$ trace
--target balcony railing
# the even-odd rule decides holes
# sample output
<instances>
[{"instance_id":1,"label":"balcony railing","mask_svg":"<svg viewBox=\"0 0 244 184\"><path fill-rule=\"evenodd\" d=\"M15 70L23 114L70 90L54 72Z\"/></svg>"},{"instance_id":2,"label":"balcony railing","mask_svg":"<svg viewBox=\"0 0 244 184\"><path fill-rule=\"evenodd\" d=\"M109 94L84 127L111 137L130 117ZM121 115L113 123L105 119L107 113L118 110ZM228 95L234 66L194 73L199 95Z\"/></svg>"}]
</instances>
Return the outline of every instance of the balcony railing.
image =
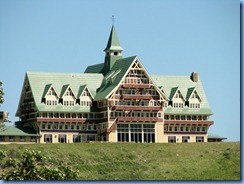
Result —
<instances>
[{"instance_id":1,"label":"balcony railing","mask_svg":"<svg viewBox=\"0 0 244 184\"><path fill-rule=\"evenodd\" d=\"M78 118L45 118L39 117L35 119L37 120L35 121L40 122L76 122L74 123L78 122L82 123L89 122L99 122L102 120L98 119L94 119Z\"/></svg>"},{"instance_id":2,"label":"balcony railing","mask_svg":"<svg viewBox=\"0 0 244 184\"><path fill-rule=\"evenodd\" d=\"M213 125L214 123L214 121L199 120L165 120L164 123L165 125L174 124L200 124Z\"/></svg>"},{"instance_id":3,"label":"balcony railing","mask_svg":"<svg viewBox=\"0 0 244 184\"><path fill-rule=\"evenodd\" d=\"M154 117L118 117L118 121L122 121L133 122L163 122L163 119L162 118Z\"/></svg>"},{"instance_id":4,"label":"balcony railing","mask_svg":"<svg viewBox=\"0 0 244 184\"><path fill-rule=\"evenodd\" d=\"M158 110L156 111L162 110L162 107L158 106L122 106L116 105L118 106L114 106L113 109L114 110L121 110L125 111L136 110L147 110L149 111L154 110Z\"/></svg>"},{"instance_id":5,"label":"balcony railing","mask_svg":"<svg viewBox=\"0 0 244 184\"><path fill-rule=\"evenodd\" d=\"M149 84L139 84L129 83L125 83L121 85L123 86L121 87L128 88L150 88L151 85Z\"/></svg>"}]
</instances>

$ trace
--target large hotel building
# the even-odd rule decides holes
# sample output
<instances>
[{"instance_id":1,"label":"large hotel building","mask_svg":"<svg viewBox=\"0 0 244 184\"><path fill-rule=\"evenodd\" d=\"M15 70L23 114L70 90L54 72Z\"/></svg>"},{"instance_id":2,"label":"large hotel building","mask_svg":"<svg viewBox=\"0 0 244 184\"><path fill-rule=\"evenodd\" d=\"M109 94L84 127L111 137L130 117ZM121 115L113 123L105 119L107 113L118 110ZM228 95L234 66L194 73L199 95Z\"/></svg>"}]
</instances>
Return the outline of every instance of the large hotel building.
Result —
<instances>
[{"instance_id":1,"label":"large hotel building","mask_svg":"<svg viewBox=\"0 0 244 184\"><path fill-rule=\"evenodd\" d=\"M93 141L124 142L150 143L193 142L207 142L208 129L214 122L209 118L213 114L210 108L200 79L197 72L193 72L187 76L175 76L149 75L146 69L137 56L128 57L124 58L122 54L123 50L119 43L117 35L113 25L111 31L105 51L105 57L104 62L89 66L85 69L84 73L62 73L28 72L26 73L16 114L19 119L15 126L1 131L0 136L0 142L25 142L48 143L69 143Z\"/></svg>"}]
</instances>

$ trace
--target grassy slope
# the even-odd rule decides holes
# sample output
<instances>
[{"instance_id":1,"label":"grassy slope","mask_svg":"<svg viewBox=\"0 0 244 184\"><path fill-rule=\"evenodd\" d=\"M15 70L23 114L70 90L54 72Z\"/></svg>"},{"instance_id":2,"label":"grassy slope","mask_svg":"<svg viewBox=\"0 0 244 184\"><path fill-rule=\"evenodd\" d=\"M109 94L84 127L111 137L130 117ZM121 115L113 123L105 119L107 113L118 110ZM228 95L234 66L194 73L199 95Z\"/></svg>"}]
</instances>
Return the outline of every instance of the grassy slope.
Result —
<instances>
[{"instance_id":1,"label":"grassy slope","mask_svg":"<svg viewBox=\"0 0 244 184\"><path fill-rule=\"evenodd\" d=\"M0 145L0 150L7 150L11 157L20 157L21 153L26 149L33 149L42 151L48 159L49 162L55 164L55 159L64 160L71 165L73 168L81 171L80 179L83 180L240 180L240 142L236 142L232 143L200 143L178 144L162 144L158 143L152 144L122 143L91 143L69 144L49 144L19 145L15 144L9 145Z\"/></svg>"}]
</instances>

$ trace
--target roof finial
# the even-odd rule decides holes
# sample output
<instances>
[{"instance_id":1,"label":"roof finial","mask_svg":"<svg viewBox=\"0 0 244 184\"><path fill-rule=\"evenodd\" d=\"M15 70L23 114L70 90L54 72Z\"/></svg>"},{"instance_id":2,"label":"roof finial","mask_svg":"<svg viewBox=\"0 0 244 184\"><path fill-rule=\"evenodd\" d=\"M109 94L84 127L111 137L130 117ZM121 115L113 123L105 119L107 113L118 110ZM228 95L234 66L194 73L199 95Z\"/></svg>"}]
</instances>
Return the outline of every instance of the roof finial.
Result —
<instances>
[{"instance_id":1,"label":"roof finial","mask_svg":"<svg viewBox=\"0 0 244 184\"><path fill-rule=\"evenodd\" d=\"M112 25L114 25L115 17L113 14L111 18L112 21Z\"/></svg>"}]
</instances>

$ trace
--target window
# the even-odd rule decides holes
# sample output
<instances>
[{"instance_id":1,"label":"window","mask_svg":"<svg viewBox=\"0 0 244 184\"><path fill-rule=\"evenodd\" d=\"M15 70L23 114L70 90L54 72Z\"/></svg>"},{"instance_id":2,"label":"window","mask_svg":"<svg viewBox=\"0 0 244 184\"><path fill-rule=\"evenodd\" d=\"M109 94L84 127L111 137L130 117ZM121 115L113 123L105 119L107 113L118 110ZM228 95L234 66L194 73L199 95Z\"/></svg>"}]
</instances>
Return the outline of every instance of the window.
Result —
<instances>
[{"instance_id":1,"label":"window","mask_svg":"<svg viewBox=\"0 0 244 184\"><path fill-rule=\"evenodd\" d=\"M197 135L196 140L196 142L204 142L204 137L200 136L202 137L198 137Z\"/></svg>"},{"instance_id":2,"label":"window","mask_svg":"<svg viewBox=\"0 0 244 184\"><path fill-rule=\"evenodd\" d=\"M42 129L46 129L46 123L42 123Z\"/></svg>"},{"instance_id":3,"label":"window","mask_svg":"<svg viewBox=\"0 0 244 184\"><path fill-rule=\"evenodd\" d=\"M174 128L175 133L176 132L178 131L178 127L176 125Z\"/></svg>"},{"instance_id":4,"label":"window","mask_svg":"<svg viewBox=\"0 0 244 184\"><path fill-rule=\"evenodd\" d=\"M61 143L66 143L66 134L59 134L58 137L58 142Z\"/></svg>"},{"instance_id":5,"label":"window","mask_svg":"<svg viewBox=\"0 0 244 184\"><path fill-rule=\"evenodd\" d=\"M170 118L172 120L174 120L174 115L171 115Z\"/></svg>"},{"instance_id":6,"label":"window","mask_svg":"<svg viewBox=\"0 0 244 184\"><path fill-rule=\"evenodd\" d=\"M50 131L51 127L51 123L48 123L48 128Z\"/></svg>"},{"instance_id":7,"label":"window","mask_svg":"<svg viewBox=\"0 0 244 184\"><path fill-rule=\"evenodd\" d=\"M57 122L53 124L53 128L55 131L58 127L58 123Z\"/></svg>"},{"instance_id":8,"label":"window","mask_svg":"<svg viewBox=\"0 0 244 184\"><path fill-rule=\"evenodd\" d=\"M180 128L181 133L182 132L184 131L184 127L182 125Z\"/></svg>"},{"instance_id":9,"label":"window","mask_svg":"<svg viewBox=\"0 0 244 184\"><path fill-rule=\"evenodd\" d=\"M90 124L87 125L87 130L92 130L92 125Z\"/></svg>"},{"instance_id":10,"label":"window","mask_svg":"<svg viewBox=\"0 0 244 184\"><path fill-rule=\"evenodd\" d=\"M68 112L66 115L66 118L70 118L70 114Z\"/></svg>"},{"instance_id":11,"label":"window","mask_svg":"<svg viewBox=\"0 0 244 184\"><path fill-rule=\"evenodd\" d=\"M190 137L188 136L182 136L182 142L190 142Z\"/></svg>"},{"instance_id":12,"label":"window","mask_svg":"<svg viewBox=\"0 0 244 184\"><path fill-rule=\"evenodd\" d=\"M74 143L79 142L81 142L81 136L79 135L73 135L73 141Z\"/></svg>"},{"instance_id":13,"label":"window","mask_svg":"<svg viewBox=\"0 0 244 184\"><path fill-rule=\"evenodd\" d=\"M59 126L59 129L62 130L63 128L63 124L62 122Z\"/></svg>"},{"instance_id":14,"label":"window","mask_svg":"<svg viewBox=\"0 0 244 184\"><path fill-rule=\"evenodd\" d=\"M9 140L10 142L14 142L15 140L15 136L9 136Z\"/></svg>"},{"instance_id":15,"label":"window","mask_svg":"<svg viewBox=\"0 0 244 184\"><path fill-rule=\"evenodd\" d=\"M20 136L20 142L25 142L25 137L24 136Z\"/></svg>"},{"instance_id":16,"label":"window","mask_svg":"<svg viewBox=\"0 0 244 184\"><path fill-rule=\"evenodd\" d=\"M36 142L36 137L35 136L31 136L31 142Z\"/></svg>"},{"instance_id":17,"label":"window","mask_svg":"<svg viewBox=\"0 0 244 184\"><path fill-rule=\"evenodd\" d=\"M96 141L96 135L87 135L87 141Z\"/></svg>"},{"instance_id":18,"label":"window","mask_svg":"<svg viewBox=\"0 0 244 184\"><path fill-rule=\"evenodd\" d=\"M168 136L168 143L175 143L176 141L176 136Z\"/></svg>"},{"instance_id":19,"label":"window","mask_svg":"<svg viewBox=\"0 0 244 184\"><path fill-rule=\"evenodd\" d=\"M181 120L185 120L185 116L183 114L181 117Z\"/></svg>"},{"instance_id":20,"label":"window","mask_svg":"<svg viewBox=\"0 0 244 184\"><path fill-rule=\"evenodd\" d=\"M169 115L165 115L164 118L164 119L168 120L169 119Z\"/></svg>"},{"instance_id":21,"label":"window","mask_svg":"<svg viewBox=\"0 0 244 184\"><path fill-rule=\"evenodd\" d=\"M5 136L0 136L0 142L5 142Z\"/></svg>"},{"instance_id":22,"label":"window","mask_svg":"<svg viewBox=\"0 0 244 184\"><path fill-rule=\"evenodd\" d=\"M52 134L44 134L44 142L49 143L49 142L52 143Z\"/></svg>"},{"instance_id":23,"label":"window","mask_svg":"<svg viewBox=\"0 0 244 184\"><path fill-rule=\"evenodd\" d=\"M65 128L66 130L69 129L69 124L65 124Z\"/></svg>"}]
</instances>

